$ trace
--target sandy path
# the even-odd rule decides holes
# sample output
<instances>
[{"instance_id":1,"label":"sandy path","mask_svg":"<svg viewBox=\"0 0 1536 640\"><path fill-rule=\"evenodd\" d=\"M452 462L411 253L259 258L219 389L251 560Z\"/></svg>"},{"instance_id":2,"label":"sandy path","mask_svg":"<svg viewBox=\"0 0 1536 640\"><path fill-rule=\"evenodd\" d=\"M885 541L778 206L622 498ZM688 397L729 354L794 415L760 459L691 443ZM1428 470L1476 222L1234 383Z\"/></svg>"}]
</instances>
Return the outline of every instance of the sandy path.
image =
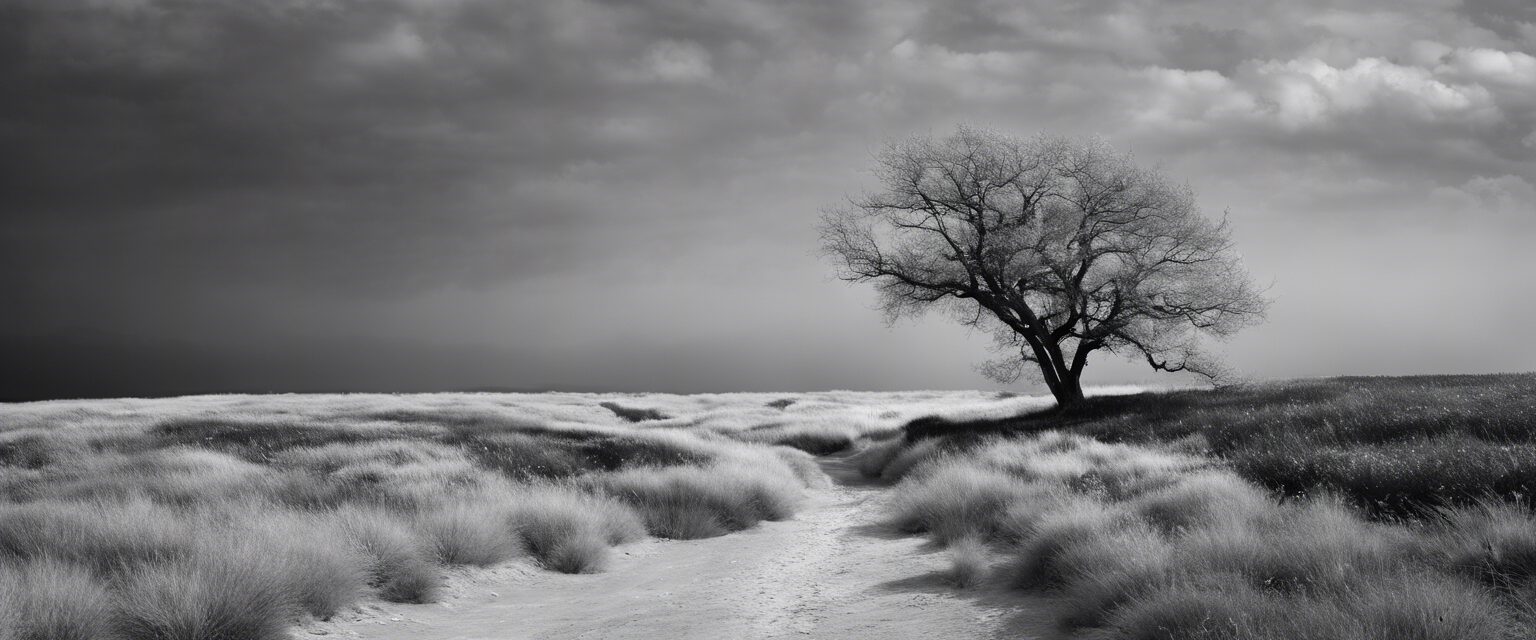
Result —
<instances>
[{"instance_id":1,"label":"sandy path","mask_svg":"<svg viewBox=\"0 0 1536 640\"><path fill-rule=\"evenodd\" d=\"M518 564L461 576L447 602L433 605L376 605L348 619L310 628L309 633L380 639L434 639L787 638L1047 638L1047 602L1025 598L994 584L960 592L944 582L945 554L930 551L920 539L891 537L875 525L880 501L888 498L882 487L861 481L843 459L827 458L822 466L835 481L832 486L811 490L809 501L793 521L770 523L722 537L693 541L646 541L618 548L607 572L591 575L562 575Z\"/></svg>"}]
</instances>

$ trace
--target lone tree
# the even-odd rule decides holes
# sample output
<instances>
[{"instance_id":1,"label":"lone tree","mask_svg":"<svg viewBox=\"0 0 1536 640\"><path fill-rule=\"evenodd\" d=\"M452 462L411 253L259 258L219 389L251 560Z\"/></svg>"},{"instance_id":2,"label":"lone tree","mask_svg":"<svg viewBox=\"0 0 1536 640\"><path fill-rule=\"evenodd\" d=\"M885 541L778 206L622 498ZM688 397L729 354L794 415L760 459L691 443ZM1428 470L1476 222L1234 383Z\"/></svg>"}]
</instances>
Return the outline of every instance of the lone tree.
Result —
<instances>
[{"instance_id":1,"label":"lone tree","mask_svg":"<svg viewBox=\"0 0 1536 640\"><path fill-rule=\"evenodd\" d=\"M873 283L890 320L941 306L967 325L990 332L1003 356L981 366L983 373L1002 382L1013 382L1033 362L1061 408L1083 400L1081 377L1090 353L1100 350L1146 360L1155 370L1196 372L1217 379L1222 368L1199 349L1202 336L1225 337L1261 318L1267 304L1232 250L1226 222L1213 222L1199 214L1193 192L1096 140L1081 141L1052 137L1024 139L963 127L947 138L917 137L889 145L876 159L882 190L825 212L822 225L823 249L840 263L842 280Z\"/></svg>"}]
</instances>

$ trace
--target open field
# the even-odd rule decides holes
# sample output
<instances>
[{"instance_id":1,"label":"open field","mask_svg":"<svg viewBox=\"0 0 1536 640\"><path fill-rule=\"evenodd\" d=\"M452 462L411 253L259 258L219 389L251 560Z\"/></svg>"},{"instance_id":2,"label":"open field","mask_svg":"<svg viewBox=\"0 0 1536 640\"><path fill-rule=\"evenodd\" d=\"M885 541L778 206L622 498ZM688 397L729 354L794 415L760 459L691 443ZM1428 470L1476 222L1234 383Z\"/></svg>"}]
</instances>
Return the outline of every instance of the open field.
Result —
<instances>
[{"instance_id":1,"label":"open field","mask_svg":"<svg viewBox=\"0 0 1536 640\"><path fill-rule=\"evenodd\" d=\"M1047 399L975 392L752 394L484 394L207 396L154 400L82 400L0 406L0 638L283 638L297 628L352 637L716 637L889 637L893 630L951 637L1214 638L1525 638L1536 630L1536 523L1529 509L1536 376L1302 380L1240 389L1117 395L1111 389L1070 415L1046 413Z\"/></svg>"},{"instance_id":2,"label":"open field","mask_svg":"<svg viewBox=\"0 0 1536 640\"><path fill-rule=\"evenodd\" d=\"M520 558L546 570L567 573L601 572L612 558L611 547L650 536L673 539L707 538L794 516L808 489L827 482L805 449L823 453L851 446L860 437L897 435L905 421L937 413L960 418L1000 417L1043 406L1040 400L973 393L829 394L735 394L706 396L551 394L483 394L284 396L209 396L156 400L65 401L0 407L0 617L22 637L75 638L277 638L293 623L329 617L362 601L420 603L440 600L446 567L489 567Z\"/></svg>"}]
</instances>

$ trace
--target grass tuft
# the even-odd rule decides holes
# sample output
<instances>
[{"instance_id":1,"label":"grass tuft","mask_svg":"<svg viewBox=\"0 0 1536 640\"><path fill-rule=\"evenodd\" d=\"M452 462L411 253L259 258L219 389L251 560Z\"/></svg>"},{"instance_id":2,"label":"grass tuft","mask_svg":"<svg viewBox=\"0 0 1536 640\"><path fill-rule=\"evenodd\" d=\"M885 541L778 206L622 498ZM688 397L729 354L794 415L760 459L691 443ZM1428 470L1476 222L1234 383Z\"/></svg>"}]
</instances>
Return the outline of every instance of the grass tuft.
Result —
<instances>
[{"instance_id":1,"label":"grass tuft","mask_svg":"<svg viewBox=\"0 0 1536 640\"><path fill-rule=\"evenodd\" d=\"M979 585L986 580L988 573L988 551L985 543L977 537L967 537L954 541L949 548L950 569L947 576L951 583L962 589L968 589Z\"/></svg>"}]
</instances>

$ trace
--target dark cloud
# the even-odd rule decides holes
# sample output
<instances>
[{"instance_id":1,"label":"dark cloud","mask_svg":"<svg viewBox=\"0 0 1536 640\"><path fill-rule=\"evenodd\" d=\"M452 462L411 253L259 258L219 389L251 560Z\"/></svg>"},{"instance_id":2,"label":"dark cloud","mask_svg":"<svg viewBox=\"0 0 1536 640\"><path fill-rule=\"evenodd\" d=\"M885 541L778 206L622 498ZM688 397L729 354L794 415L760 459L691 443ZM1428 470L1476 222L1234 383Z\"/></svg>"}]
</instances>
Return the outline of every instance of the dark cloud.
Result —
<instances>
[{"instance_id":1,"label":"dark cloud","mask_svg":"<svg viewBox=\"0 0 1536 640\"><path fill-rule=\"evenodd\" d=\"M1445 220L1464 221L1497 259L1514 263L1536 177L1536 26L1526 5L1498 0L1334 3L1213 2L892 2L360 0L16 0L0 5L0 207L0 284L8 296L0 334L21 358L4 385L95 394L190 387L201 371L223 388L404 388L561 384L632 387L972 386L982 340L928 325L884 334L864 292L832 283L813 253L816 210L868 186L870 153L889 138L972 122L1021 133L1101 134L1192 182L1213 210L1229 208L1259 277L1305 283L1330 270L1374 271L1371 255L1423 254L1439 273L1512 285L1524 262L1489 270L1435 256ZM1358 333L1337 338L1389 373L1466 366L1466 360L1388 358L1409 335L1363 328L1387 315L1360 308ZM1304 335L1308 313L1342 304L1336 288L1292 286L1271 335ZM1257 342L1233 345L1238 364L1261 376L1316 372ZM1387 228L1404 232L1363 240L1357 253L1330 248L1325 269L1295 247ZM871 362L932 375L862 374L843 362ZM1409 279L1384 272L1378 291L1411 292ZM1096 364L1106 381L1135 378L1137 370Z\"/></svg>"}]
</instances>

